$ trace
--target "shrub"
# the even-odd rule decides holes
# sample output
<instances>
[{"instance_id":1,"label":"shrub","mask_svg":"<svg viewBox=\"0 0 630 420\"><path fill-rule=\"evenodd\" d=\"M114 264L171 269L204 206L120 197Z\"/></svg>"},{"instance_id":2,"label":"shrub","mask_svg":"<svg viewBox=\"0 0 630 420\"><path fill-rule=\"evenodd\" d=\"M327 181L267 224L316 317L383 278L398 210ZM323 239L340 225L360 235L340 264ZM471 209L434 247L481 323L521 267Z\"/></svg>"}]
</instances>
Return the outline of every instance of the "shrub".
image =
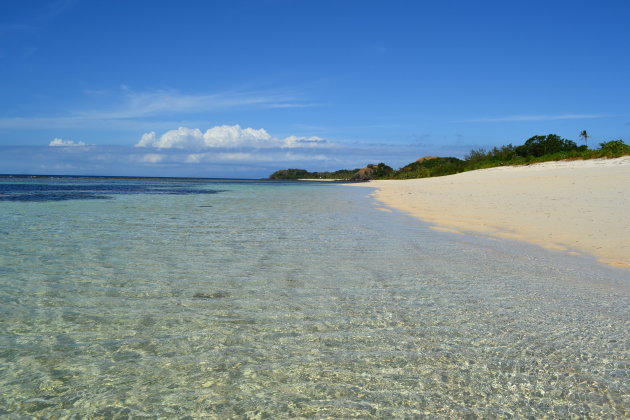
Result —
<instances>
[{"instance_id":1,"label":"shrub","mask_svg":"<svg viewBox=\"0 0 630 420\"><path fill-rule=\"evenodd\" d=\"M626 145L621 139L617 140L600 143L600 150L605 154L619 155L627 153L630 153L630 146Z\"/></svg>"},{"instance_id":2,"label":"shrub","mask_svg":"<svg viewBox=\"0 0 630 420\"><path fill-rule=\"evenodd\" d=\"M472 149L466 156L465 154L464 160L473 163L484 161L488 159L489 157L489 152L488 152L483 148L480 148L476 149Z\"/></svg>"},{"instance_id":3,"label":"shrub","mask_svg":"<svg viewBox=\"0 0 630 420\"><path fill-rule=\"evenodd\" d=\"M281 180L281 179L288 180L288 179L293 180L309 177L309 172L303 169L297 169L291 168L293 169L280 170L273 173L270 177L270 179L274 179Z\"/></svg>"},{"instance_id":4,"label":"shrub","mask_svg":"<svg viewBox=\"0 0 630 420\"><path fill-rule=\"evenodd\" d=\"M374 178L385 178L391 175L394 171L391 167L383 163L379 163L378 165L367 165L370 167L375 170L374 171Z\"/></svg>"},{"instance_id":5,"label":"shrub","mask_svg":"<svg viewBox=\"0 0 630 420\"><path fill-rule=\"evenodd\" d=\"M393 174L393 178L400 178L404 179L413 178L420 178L453 174L463 171L465 162L459 159L452 157L438 157L440 158L423 159L407 165Z\"/></svg>"},{"instance_id":6,"label":"shrub","mask_svg":"<svg viewBox=\"0 0 630 420\"><path fill-rule=\"evenodd\" d=\"M576 143L570 140L560 138L558 135L552 134L545 136L539 136L541 135L534 136L529 139L521 146L516 147L515 150L516 154L523 157L527 157L531 156L536 157L562 152L580 150Z\"/></svg>"}]
</instances>

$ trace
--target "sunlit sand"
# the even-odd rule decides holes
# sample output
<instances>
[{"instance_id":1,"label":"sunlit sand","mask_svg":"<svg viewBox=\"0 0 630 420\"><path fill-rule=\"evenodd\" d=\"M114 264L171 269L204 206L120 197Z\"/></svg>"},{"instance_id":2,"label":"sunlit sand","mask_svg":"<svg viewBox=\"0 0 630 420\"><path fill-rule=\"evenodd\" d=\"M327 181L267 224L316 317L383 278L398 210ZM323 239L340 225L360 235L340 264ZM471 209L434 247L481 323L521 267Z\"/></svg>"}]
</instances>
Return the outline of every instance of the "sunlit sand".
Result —
<instances>
[{"instance_id":1,"label":"sunlit sand","mask_svg":"<svg viewBox=\"0 0 630 420\"><path fill-rule=\"evenodd\" d=\"M530 242L550 249L595 256L601 262L630 270L630 157L623 158L550 162L526 166L502 167L468 172L450 176L408 180L385 180L356 185L377 188L373 195L385 204L412 214L442 229L475 233Z\"/></svg>"}]
</instances>

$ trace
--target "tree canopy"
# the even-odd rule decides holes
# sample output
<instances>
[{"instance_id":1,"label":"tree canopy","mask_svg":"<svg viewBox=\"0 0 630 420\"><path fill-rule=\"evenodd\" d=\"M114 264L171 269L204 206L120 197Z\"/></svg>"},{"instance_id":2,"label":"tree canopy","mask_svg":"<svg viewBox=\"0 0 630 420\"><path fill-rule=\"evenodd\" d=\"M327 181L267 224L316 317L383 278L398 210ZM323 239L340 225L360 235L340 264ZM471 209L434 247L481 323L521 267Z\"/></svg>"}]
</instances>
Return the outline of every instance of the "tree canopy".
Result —
<instances>
[{"instance_id":1,"label":"tree canopy","mask_svg":"<svg viewBox=\"0 0 630 420\"><path fill-rule=\"evenodd\" d=\"M549 134L546 136L537 135L530 138L521 146L516 147L516 154L523 157L527 157L531 156L536 157L562 152L580 150L580 147L572 140L563 139L559 136L555 134Z\"/></svg>"}]
</instances>

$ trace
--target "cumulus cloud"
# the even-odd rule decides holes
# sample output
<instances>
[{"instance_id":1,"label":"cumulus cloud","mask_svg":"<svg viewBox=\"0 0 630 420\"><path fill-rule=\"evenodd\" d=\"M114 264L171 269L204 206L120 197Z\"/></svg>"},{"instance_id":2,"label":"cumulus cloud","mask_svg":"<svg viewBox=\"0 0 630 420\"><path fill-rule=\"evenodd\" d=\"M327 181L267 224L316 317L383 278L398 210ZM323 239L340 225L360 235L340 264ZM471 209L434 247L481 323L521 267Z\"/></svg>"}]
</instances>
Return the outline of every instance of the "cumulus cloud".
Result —
<instances>
[{"instance_id":1,"label":"cumulus cloud","mask_svg":"<svg viewBox=\"0 0 630 420\"><path fill-rule=\"evenodd\" d=\"M273 146L273 139L264 129L242 128L238 125L230 126L225 125L213 127L203 132L197 128L180 127L174 130L170 130L158 137L155 132L145 133L135 147L153 147L163 149L196 149L218 147L240 147L247 146L256 147Z\"/></svg>"},{"instance_id":2,"label":"cumulus cloud","mask_svg":"<svg viewBox=\"0 0 630 420\"><path fill-rule=\"evenodd\" d=\"M234 148L241 147L264 148L269 147L286 148L315 147L329 144L326 140L316 136L308 137L289 136L283 139L271 136L264 128L242 128L238 125L223 125L213 127L203 132L198 128L179 127L178 129L170 130L159 136L154 132L145 133L134 147L151 147L161 149L184 149L195 150L207 148ZM190 159L193 163L198 157L191 155Z\"/></svg>"},{"instance_id":3,"label":"cumulus cloud","mask_svg":"<svg viewBox=\"0 0 630 420\"><path fill-rule=\"evenodd\" d=\"M54 138L49 144L49 146L56 147L69 147L86 146L86 143L85 143L81 141L77 142L75 142L71 140L66 140L59 138Z\"/></svg>"}]
</instances>

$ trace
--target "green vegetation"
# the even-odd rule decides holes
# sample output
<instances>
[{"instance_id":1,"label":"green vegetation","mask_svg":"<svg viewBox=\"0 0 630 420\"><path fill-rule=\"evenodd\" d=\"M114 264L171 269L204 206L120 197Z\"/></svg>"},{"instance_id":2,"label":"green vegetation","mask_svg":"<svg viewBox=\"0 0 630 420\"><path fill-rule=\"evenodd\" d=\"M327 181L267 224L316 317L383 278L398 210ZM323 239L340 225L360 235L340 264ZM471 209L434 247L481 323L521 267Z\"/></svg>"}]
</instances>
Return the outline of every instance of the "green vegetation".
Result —
<instances>
[{"instance_id":1,"label":"green vegetation","mask_svg":"<svg viewBox=\"0 0 630 420\"><path fill-rule=\"evenodd\" d=\"M515 151L518 156L525 157L541 157L547 155L564 152L573 152L587 150L586 146L578 147L576 143L570 140L563 139L553 133L546 136L534 136L529 139L521 146L516 147Z\"/></svg>"},{"instance_id":2,"label":"green vegetation","mask_svg":"<svg viewBox=\"0 0 630 420\"><path fill-rule=\"evenodd\" d=\"M547 161L568 160L577 160L599 158L612 158L630 155L630 146L625 144L621 139L600 143L599 149L589 149L586 145L578 146L574 141L564 139L552 133L545 136L538 135L530 138L522 145L516 147L511 144L486 150L482 148L471 150L462 160L454 157L424 157L399 169L395 170L383 163L376 165L371 164L362 169L346 170L341 170L333 172L309 172L303 169L290 169L278 171L271 175L270 179L337 179L359 181L374 179L403 179L420 178L449 175L471 170L510 165L523 165ZM580 135L585 141L590 137L584 129Z\"/></svg>"},{"instance_id":3,"label":"green vegetation","mask_svg":"<svg viewBox=\"0 0 630 420\"><path fill-rule=\"evenodd\" d=\"M284 170L280 170L273 173L270 177L270 179L275 180L294 180L306 178L311 178L311 173L303 169L286 169Z\"/></svg>"},{"instance_id":4,"label":"green vegetation","mask_svg":"<svg viewBox=\"0 0 630 420\"><path fill-rule=\"evenodd\" d=\"M465 170L470 170L509 165L521 165L548 161L569 160L578 160L600 158L612 158L630 155L630 147L621 140L617 140L601 143L599 149L589 149L585 146L577 146L573 141L561 139L555 135L535 136L527 140L525 144L521 146L508 145L488 150L480 149L471 151L465 158L466 166Z\"/></svg>"},{"instance_id":5,"label":"green vegetation","mask_svg":"<svg viewBox=\"0 0 630 420\"><path fill-rule=\"evenodd\" d=\"M383 163L379 163L378 165L368 165L369 167L371 166L374 170L374 174L375 178L384 178L389 176L395 172L391 167Z\"/></svg>"},{"instance_id":6,"label":"green vegetation","mask_svg":"<svg viewBox=\"0 0 630 420\"><path fill-rule=\"evenodd\" d=\"M350 179L353 175L359 171L359 169L347 170L340 170L332 172L310 172L303 169L287 169L274 172L269 179L276 180L286 180L309 179L339 179L346 180Z\"/></svg>"},{"instance_id":7,"label":"green vegetation","mask_svg":"<svg viewBox=\"0 0 630 420\"><path fill-rule=\"evenodd\" d=\"M366 181L372 179L387 179L395 172L392 168L382 162L377 165L370 164L363 168L355 172L349 179L352 181Z\"/></svg>"},{"instance_id":8,"label":"green vegetation","mask_svg":"<svg viewBox=\"0 0 630 420\"><path fill-rule=\"evenodd\" d=\"M608 157L613 156L619 156L626 155L630 154L630 146L625 144L622 140L614 140L616 141L611 141L603 143L600 143L600 147L599 151Z\"/></svg>"},{"instance_id":9,"label":"green vegetation","mask_svg":"<svg viewBox=\"0 0 630 420\"><path fill-rule=\"evenodd\" d=\"M452 157L430 157L428 158L422 158L401 168L390 176L391 179L403 179L422 178L447 175L465 171L465 161Z\"/></svg>"}]
</instances>

